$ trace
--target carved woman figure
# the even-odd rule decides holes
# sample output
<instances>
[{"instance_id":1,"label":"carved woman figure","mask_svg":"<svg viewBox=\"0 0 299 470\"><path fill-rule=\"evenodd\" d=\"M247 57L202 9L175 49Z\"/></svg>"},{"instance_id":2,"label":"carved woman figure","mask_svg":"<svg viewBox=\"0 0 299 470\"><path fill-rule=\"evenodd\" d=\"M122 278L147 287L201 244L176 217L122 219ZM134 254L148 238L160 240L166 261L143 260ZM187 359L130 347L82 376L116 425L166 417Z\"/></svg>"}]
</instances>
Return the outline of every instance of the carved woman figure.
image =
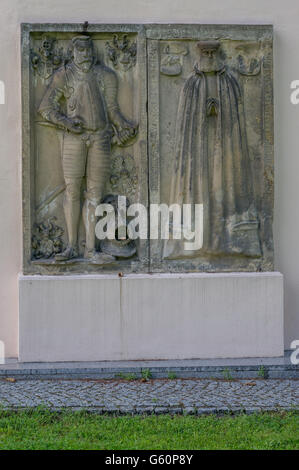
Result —
<instances>
[{"instance_id":1,"label":"carved woman figure","mask_svg":"<svg viewBox=\"0 0 299 470\"><path fill-rule=\"evenodd\" d=\"M180 97L177 116L175 151L175 171L171 186L170 203L185 204L203 204L203 245L199 253L183 251L183 241L171 240L164 245L164 257L171 258L196 255L201 253L210 254L238 254L257 257L261 255L258 228L258 221L254 201L251 166L248 150L241 92L238 82L229 69L220 62L220 43L216 41L203 41L198 43L199 61L195 65L192 73L184 84Z\"/></svg>"}]
</instances>

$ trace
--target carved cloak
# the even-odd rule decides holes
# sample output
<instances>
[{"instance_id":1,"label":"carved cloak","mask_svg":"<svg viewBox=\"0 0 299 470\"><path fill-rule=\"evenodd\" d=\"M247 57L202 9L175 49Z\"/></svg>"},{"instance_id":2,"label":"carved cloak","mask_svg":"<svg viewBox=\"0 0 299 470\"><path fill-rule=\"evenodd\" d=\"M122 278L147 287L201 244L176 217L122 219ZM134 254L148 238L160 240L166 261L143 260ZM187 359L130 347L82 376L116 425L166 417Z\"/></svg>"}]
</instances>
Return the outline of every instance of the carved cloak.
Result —
<instances>
[{"instance_id":1,"label":"carved cloak","mask_svg":"<svg viewBox=\"0 0 299 470\"><path fill-rule=\"evenodd\" d=\"M205 254L239 254L249 256L261 256L258 229L258 221L255 209L251 165L249 157L240 87L234 76L224 68L216 73L217 97L207 97L207 76L196 68L187 80L181 92L178 109L176 127L175 156L174 176L171 183L170 204L203 204L203 245L199 253L184 251L183 240L170 240L164 244L164 258L175 258Z\"/></svg>"}]
</instances>

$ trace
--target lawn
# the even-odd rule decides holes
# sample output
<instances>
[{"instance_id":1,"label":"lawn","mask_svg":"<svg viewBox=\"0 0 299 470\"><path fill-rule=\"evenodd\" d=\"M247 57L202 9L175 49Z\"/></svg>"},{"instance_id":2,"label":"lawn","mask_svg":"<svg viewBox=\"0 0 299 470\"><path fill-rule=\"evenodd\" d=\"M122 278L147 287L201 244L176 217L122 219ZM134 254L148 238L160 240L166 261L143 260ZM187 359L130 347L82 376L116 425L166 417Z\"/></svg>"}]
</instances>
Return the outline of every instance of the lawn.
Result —
<instances>
[{"instance_id":1,"label":"lawn","mask_svg":"<svg viewBox=\"0 0 299 470\"><path fill-rule=\"evenodd\" d=\"M299 414L295 412L267 413L251 415L223 416L172 416L168 415L150 416L103 416L82 411L78 412L64 411L60 413L39 409L30 411L10 412L0 411L0 449L97 449L116 450L120 449L133 450L172 450L219 449L299 449Z\"/></svg>"}]
</instances>

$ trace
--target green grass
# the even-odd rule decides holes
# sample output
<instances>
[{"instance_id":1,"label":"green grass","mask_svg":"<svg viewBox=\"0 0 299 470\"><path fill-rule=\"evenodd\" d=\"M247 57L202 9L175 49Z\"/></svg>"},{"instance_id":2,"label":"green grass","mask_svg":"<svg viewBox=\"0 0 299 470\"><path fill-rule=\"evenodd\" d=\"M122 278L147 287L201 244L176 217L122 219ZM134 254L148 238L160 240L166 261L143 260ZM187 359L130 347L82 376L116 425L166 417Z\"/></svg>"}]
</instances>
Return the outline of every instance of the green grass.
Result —
<instances>
[{"instance_id":1,"label":"green grass","mask_svg":"<svg viewBox=\"0 0 299 470\"><path fill-rule=\"evenodd\" d=\"M160 450L231 449L299 449L299 414L294 412L278 413L268 413L252 415L225 416L221 417L213 416L173 416L167 415L153 416L104 416L82 412L52 412L42 409L36 409L32 411L12 412L0 411L0 449L107 449L111 450L124 449L148 450L155 449Z\"/></svg>"}]
</instances>

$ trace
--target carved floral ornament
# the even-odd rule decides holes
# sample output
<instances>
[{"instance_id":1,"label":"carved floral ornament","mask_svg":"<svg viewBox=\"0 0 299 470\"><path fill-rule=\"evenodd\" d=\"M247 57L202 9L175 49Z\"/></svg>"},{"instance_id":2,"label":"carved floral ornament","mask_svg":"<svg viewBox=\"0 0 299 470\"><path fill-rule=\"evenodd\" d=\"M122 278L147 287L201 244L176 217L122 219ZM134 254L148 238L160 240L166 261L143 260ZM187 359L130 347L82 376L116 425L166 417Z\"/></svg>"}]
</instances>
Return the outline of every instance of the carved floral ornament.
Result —
<instances>
[{"instance_id":1,"label":"carved floral ornament","mask_svg":"<svg viewBox=\"0 0 299 470\"><path fill-rule=\"evenodd\" d=\"M49 79L53 75L54 71L60 67L64 62L63 48L57 48L55 42L56 44L56 39L47 35L42 37L41 45L37 51L31 50L31 62L33 69L41 78L45 79Z\"/></svg>"},{"instance_id":2,"label":"carved floral ornament","mask_svg":"<svg viewBox=\"0 0 299 470\"><path fill-rule=\"evenodd\" d=\"M43 79L46 80L50 79L55 71L64 64L72 60L72 48L68 48L68 50L64 51L63 47L57 47L57 41L55 37L47 35L44 35L41 40L41 44L38 49L31 49L31 64L35 73ZM115 33L112 40L106 42L106 48L108 59L116 69L120 67L125 71L126 71L136 65L137 55L137 43L129 39L127 34L121 35L116 35Z\"/></svg>"},{"instance_id":3,"label":"carved floral ornament","mask_svg":"<svg viewBox=\"0 0 299 470\"><path fill-rule=\"evenodd\" d=\"M106 42L106 48L109 60L117 69L120 65L125 71L136 65L137 51L137 46L136 42L131 41L126 34L119 36L115 34L112 41Z\"/></svg>"},{"instance_id":4,"label":"carved floral ornament","mask_svg":"<svg viewBox=\"0 0 299 470\"><path fill-rule=\"evenodd\" d=\"M43 220L42 222L34 224L32 239L32 249L34 258L38 259L41 258L50 258L54 256L58 253L62 251L63 247L63 242L62 238L64 231L61 227L56 224L56 218L55 216Z\"/></svg>"},{"instance_id":5,"label":"carved floral ornament","mask_svg":"<svg viewBox=\"0 0 299 470\"><path fill-rule=\"evenodd\" d=\"M110 164L112 143L121 147L131 145L138 132L138 125L124 116L118 102L118 78L113 70L97 62L93 41L89 35L78 35L73 37L70 43L71 59L54 72L52 80L45 88L38 109L42 122L63 133L62 146L62 170L64 181L64 202L63 206L67 237L67 243L63 250L60 241L61 235L57 238L57 227L46 221L36 226L32 241L34 256L48 258L54 255L57 262L63 262L80 257L79 229L81 216L81 198L83 179L86 183L82 213L82 217L85 227L84 258L91 262L113 262L115 258L111 255L99 254L96 249L95 228L96 223L95 210L105 195L105 188L110 176ZM49 59L53 56L53 43L45 40L43 46ZM126 51L129 46L129 42L124 40L122 44ZM50 200L46 195L43 200ZM126 171L124 166L122 172Z\"/></svg>"}]
</instances>

